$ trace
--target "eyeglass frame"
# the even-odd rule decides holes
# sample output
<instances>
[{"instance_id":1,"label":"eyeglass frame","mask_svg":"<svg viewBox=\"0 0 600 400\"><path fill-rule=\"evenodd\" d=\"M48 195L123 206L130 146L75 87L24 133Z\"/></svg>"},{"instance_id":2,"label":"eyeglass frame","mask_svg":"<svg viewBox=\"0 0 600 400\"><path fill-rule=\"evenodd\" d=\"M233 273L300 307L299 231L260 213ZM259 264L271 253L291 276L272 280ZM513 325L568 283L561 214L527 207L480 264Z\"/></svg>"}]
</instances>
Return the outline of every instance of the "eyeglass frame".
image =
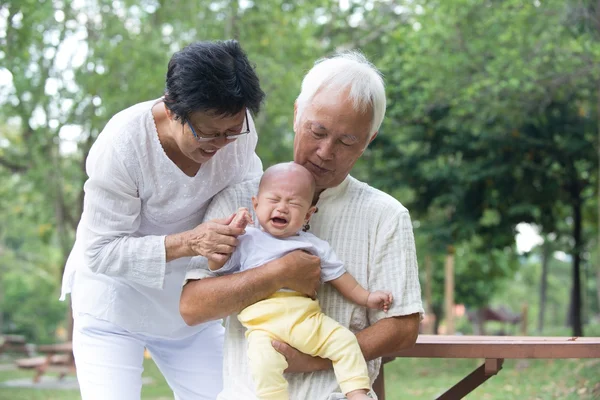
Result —
<instances>
[{"instance_id":1,"label":"eyeglass frame","mask_svg":"<svg viewBox=\"0 0 600 400\"><path fill-rule=\"evenodd\" d=\"M207 142L220 139L220 138L225 137L226 140L232 140L246 135L250 133L249 120L248 115L248 111L249 110L245 109L245 119L246 131L240 131L239 133L231 135L222 134L220 133L214 136L209 137L203 136L198 135L195 130L193 126L187 118L185 123L187 123L196 141L201 142ZM201 131L198 132L202 133Z\"/></svg>"}]
</instances>

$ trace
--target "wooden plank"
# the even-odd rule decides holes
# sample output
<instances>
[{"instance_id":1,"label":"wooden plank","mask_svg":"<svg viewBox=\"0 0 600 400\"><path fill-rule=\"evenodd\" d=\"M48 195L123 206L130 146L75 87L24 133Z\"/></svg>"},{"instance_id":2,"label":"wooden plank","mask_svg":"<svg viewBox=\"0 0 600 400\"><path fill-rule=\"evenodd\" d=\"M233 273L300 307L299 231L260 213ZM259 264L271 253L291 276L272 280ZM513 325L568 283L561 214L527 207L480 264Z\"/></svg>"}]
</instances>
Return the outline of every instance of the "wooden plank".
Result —
<instances>
[{"instance_id":1,"label":"wooden plank","mask_svg":"<svg viewBox=\"0 0 600 400\"><path fill-rule=\"evenodd\" d=\"M471 358L538 359L598 358L600 358L600 338L537 337L473 336L451 336L421 335L413 348L390 354L389 357L415 357L438 358Z\"/></svg>"},{"instance_id":2,"label":"wooden plank","mask_svg":"<svg viewBox=\"0 0 600 400\"><path fill-rule=\"evenodd\" d=\"M72 345L71 341L66 343L55 344L47 345L40 345L37 347L37 351L44 353L52 354L59 353L68 353L72 352Z\"/></svg>"},{"instance_id":3,"label":"wooden plank","mask_svg":"<svg viewBox=\"0 0 600 400\"><path fill-rule=\"evenodd\" d=\"M600 344L600 337L547 337L525 336L494 336L462 335L428 335L422 334L417 338L417 343L437 343L442 342L457 343L464 342L487 343L509 343L532 342L544 343L551 342L578 342L595 343Z\"/></svg>"},{"instance_id":4,"label":"wooden plank","mask_svg":"<svg viewBox=\"0 0 600 400\"><path fill-rule=\"evenodd\" d=\"M496 374L502 369L503 359L487 359L485 360L484 369L485 375L488 376L494 375Z\"/></svg>"},{"instance_id":5,"label":"wooden plank","mask_svg":"<svg viewBox=\"0 0 600 400\"><path fill-rule=\"evenodd\" d=\"M486 374L486 369L487 359L485 364L483 364L466 377L449 389L443 394L436 399L439 400L452 400L461 399L478 387L494 375L496 374ZM499 369L495 372L497 373L501 367L502 361L497 359L495 365L499 365Z\"/></svg>"}]
</instances>

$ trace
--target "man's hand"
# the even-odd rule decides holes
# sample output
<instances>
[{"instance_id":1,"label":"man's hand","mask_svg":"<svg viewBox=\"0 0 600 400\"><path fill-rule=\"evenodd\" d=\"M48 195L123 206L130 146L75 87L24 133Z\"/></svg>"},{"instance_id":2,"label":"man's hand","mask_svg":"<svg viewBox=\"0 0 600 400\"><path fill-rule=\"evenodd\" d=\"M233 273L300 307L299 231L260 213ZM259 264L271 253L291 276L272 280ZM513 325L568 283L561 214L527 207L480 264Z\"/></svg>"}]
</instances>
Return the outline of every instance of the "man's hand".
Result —
<instances>
[{"instance_id":1,"label":"man's hand","mask_svg":"<svg viewBox=\"0 0 600 400\"><path fill-rule=\"evenodd\" d=\"M311 356L303 353L285 343L274 340L272 342L273 347L281 354L285 357L288 363L288 367L284 372L295 372L297 373L310 372L330 369L332 364L330 360Z\"/></svg>"},{"instance_id":2,"label":"man's hand","mask_svg":"<svg viewBox=\"0 0 600 400\"><path fill-rule=\"evenodd\" d=\"M366 306L372 309L380 309L387 313L391 304L393 301L393 297L391 292L385 291L377 291L369 293Z\"/></svg>"},{"instance_id":3,"label":"man's hand","mask_svg":"<svg viewBox=\"0 0 600 400\"><path fill-rule=\"evenodd\" d=\"M279 259L281 262L281 283L283 287L293 290L306 295L314 299L316 298L317 291L321 284L321 275L320 258L301 250L297 250L287 254Z\"/></svg>"}]
</instances>

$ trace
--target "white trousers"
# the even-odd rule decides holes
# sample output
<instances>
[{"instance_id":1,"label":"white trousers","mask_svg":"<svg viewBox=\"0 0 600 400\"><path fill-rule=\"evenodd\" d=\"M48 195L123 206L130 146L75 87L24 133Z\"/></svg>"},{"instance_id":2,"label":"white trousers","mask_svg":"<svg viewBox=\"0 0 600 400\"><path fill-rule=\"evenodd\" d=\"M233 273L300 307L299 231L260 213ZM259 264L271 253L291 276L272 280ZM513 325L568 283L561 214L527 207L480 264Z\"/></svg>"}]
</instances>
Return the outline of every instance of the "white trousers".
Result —
<instances>
[{"instance_id":1,"label":"white trousers","mask_svg":"<svg viewBox=\"0 0 600 400\"><path fill-rule=\"evenodd\" d=\"M176 400L214 400L222 389L222 355L224 329L220 323L211 323L198 333L187 338L175 340L158 339L146 335L130 333L110 323L85 315L80 315L75 318L73 337L73 349L82 400L140 400L141 396L144 347L146 347L174 393Z\"/></svg>"}]
</instances>

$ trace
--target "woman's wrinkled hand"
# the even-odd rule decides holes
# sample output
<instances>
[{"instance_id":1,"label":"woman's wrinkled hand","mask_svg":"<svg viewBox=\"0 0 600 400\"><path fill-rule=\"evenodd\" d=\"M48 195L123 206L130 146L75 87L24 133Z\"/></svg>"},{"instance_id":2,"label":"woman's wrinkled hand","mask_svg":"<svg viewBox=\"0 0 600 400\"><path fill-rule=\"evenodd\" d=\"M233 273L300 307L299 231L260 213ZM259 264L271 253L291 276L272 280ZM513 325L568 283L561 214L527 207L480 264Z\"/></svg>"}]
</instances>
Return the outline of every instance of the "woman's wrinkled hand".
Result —
<instances>
[{"instance_id":1,"label":"woman's wrinkled hand","mask_svg":"<svg viewBox=\"0 0 600 400\"><path fill-rule=\"evenodd\" d=\"M227 218L211 220L201 224L189 232L188 244L194 254L205 257L216 262L225 262L230 256L238 244L237 236L244 234L244 228L230 225L235 215L235 213Z\"/></svg>"}]
</instances>

